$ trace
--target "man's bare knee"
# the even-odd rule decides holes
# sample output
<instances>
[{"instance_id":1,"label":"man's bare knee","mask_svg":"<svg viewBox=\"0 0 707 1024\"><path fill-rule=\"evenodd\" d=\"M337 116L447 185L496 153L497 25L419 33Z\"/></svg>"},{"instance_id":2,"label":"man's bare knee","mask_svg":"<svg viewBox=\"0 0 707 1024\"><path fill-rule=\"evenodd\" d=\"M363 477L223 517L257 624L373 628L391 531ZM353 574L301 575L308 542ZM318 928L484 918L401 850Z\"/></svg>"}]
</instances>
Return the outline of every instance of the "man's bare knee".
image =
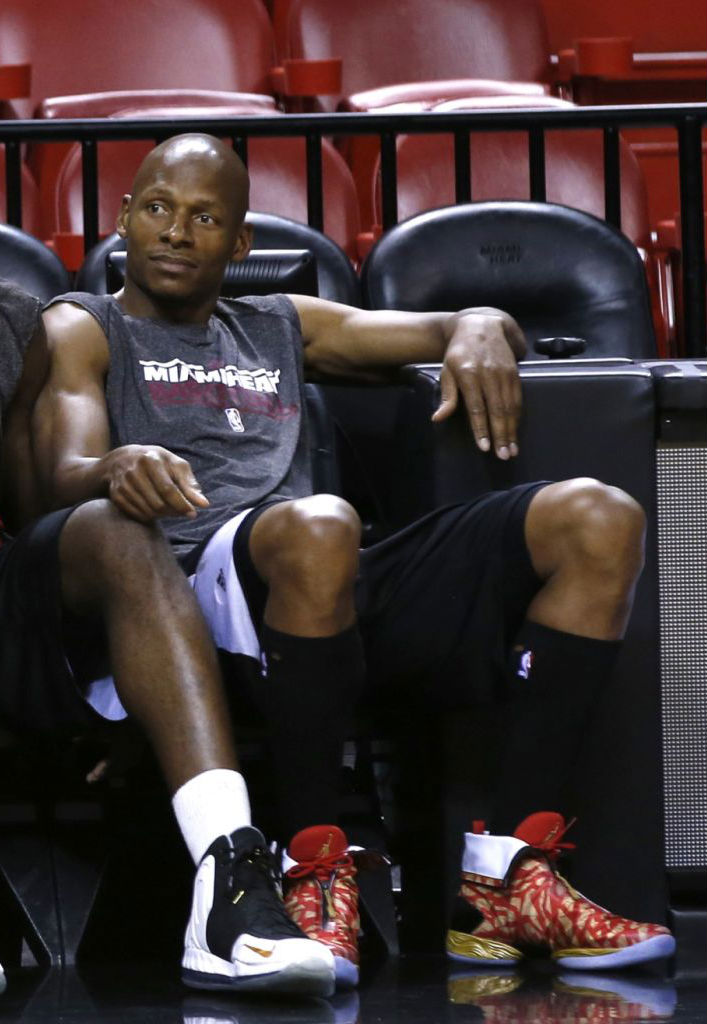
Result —
<instances>
[{"instance_id":1,"label":"man's bare knee","mask_svg":"<svg viewBox=\"0 0 707 1024\"><path fill-rule=\"evenodd\" d=\"M357 513L347 502L335 496L323 494L280 504L268 510L260 517L251 534L251 556L260 575L270 586L284 584L289 586L320 587L325 580L335 587L353 582L357 568L361 526Z\"/></svg>"},{"instance_id":2,"label":"man's bare knee","mask_svg":"<svg viewBox=\"0 0 707 1024\"><path fill-rule=\"evenodd\" d=\"M624 491L591 478L577 478L548 486L538 493L531 503L526 521L526 538L533 563L541 578L546 578L568 566L584 567L589 571L633 582L640 572L643 562L643 545L645 530L645 515L640 505Z\"/></svg>"}]
</instances>

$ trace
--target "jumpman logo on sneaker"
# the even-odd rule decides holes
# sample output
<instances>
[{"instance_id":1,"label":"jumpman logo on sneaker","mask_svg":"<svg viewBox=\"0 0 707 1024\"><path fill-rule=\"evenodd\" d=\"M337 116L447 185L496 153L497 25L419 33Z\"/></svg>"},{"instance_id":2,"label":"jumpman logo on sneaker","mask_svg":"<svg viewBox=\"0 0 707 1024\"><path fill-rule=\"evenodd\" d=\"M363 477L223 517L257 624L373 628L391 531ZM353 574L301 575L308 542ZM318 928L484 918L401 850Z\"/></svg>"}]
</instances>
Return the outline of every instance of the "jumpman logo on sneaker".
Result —
<instances>
[{"instance_id":1,"label":"jumpman logo on sneaker","mask_svg":"<svg viewBox=\"0 0 707 1024\"><path fill-rule=\"evenodd\" d=\"M317 856L319 858L321 858L329 856L331 852L331 844L333 836L333 832L329 832L328 837L326 841L322 846Z\"/></svg>"}]
</instances>

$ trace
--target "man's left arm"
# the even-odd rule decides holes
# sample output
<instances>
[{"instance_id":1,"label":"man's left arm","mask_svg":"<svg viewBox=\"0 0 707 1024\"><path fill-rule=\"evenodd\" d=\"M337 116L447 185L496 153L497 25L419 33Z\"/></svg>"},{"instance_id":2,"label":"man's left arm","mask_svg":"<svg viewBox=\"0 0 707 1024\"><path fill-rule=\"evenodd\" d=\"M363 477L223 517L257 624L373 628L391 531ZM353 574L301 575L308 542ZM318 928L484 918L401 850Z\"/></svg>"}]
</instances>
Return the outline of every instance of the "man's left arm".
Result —
<instances>
[{"instance_id":1,"label":"man's left arm","mask_svg":"<svg viewBox=\"0 0 707 1024\"><path fill-rule=\"evenodd\" d=\"M435 422L442 421L453 413L462 397L477 445L483 451L493 450L500 459L507 459L517 454L517 432L521 406L521 390L516 363L526 352L525 338L516 321L503 311L487 307L469 309L456 313L411 313L395 311L368 311L303 296L291 296L299 315L302 328L305 369L319 375L378 380L385 372L408 363L442 362L441 401L433 416Z\"/></svg>"}]
</instances>

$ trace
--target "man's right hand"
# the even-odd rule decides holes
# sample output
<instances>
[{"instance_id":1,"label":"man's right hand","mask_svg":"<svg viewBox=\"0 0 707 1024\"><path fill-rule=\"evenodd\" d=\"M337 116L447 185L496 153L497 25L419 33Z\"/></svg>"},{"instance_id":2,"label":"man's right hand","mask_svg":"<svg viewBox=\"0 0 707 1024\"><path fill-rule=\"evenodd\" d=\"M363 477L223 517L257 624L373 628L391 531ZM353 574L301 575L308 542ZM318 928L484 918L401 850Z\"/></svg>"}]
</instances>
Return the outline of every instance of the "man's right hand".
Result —
<instances>
[{"instance_id":1,"label":"man's right hand","mask_svg":"<svg viewBox=\"0 0 707 1024\"><path fill-rule=\"evenodd\" d=\"M162 517L175 516L196 517L198 509L209 507L209 502L202 492L188 462L160 446L138 445L133 444L112 450L105 458L109 497L121 511L133 519L146 523Z\"/></svg>"}]
</instances>

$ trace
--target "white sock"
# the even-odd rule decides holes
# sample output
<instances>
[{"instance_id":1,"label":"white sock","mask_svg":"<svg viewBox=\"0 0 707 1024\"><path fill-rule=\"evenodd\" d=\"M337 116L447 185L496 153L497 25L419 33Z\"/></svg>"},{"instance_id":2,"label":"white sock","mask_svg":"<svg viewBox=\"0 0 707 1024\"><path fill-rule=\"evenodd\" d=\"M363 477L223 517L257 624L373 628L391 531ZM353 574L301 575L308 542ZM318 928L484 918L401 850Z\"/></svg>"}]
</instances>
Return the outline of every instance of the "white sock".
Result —
<instances>
[{"instance_id":1,"label":"white sock","mask_svg":"<svg viewBox=\"0 0 707 1024\"><path fill-rule=\"evenodd\" d=\"M172 797L172 804L179 828L195 864L199 863L204 853L215 839L222 835L229 835L237 829L251 824L250 806L245 780L238 771L225 769L212 769L198 774L181 786Z\"/></svg>"}]
</instances>

